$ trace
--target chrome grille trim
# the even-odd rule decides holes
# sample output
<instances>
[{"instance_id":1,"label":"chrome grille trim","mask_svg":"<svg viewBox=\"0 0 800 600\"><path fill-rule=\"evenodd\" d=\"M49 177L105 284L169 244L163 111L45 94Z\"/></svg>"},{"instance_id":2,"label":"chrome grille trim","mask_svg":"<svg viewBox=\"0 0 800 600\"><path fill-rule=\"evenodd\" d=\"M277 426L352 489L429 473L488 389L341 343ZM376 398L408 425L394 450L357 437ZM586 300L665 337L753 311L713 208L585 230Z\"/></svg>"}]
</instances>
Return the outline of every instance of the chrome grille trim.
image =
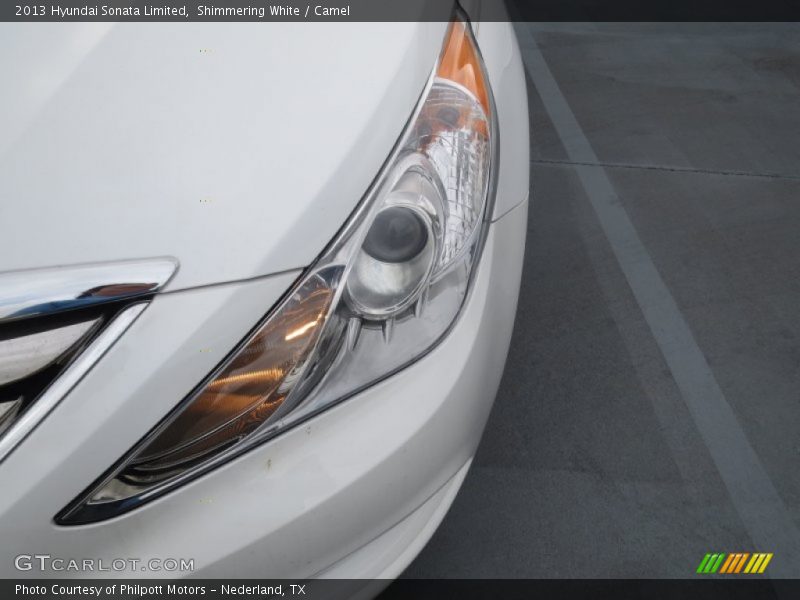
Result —
<instances>
[{"instance_id":1,"label":"chrome grille trim","mask_svg":"<svg viewBox=\"0 0 800 600\"><path fill-rule=\"evenodd\" d=\"M19 320L55 314L65 311L96 306L113 302L134 300L140 297L154 294L166 285L177 269L179 263L173 257L56 267L0 273L0 325Z\"/></svg>"},{"instance_id":2,"label":"chrome grille trim","mask_svg":"<svg viewBox=\"0 0 800 600\"><path fill-rule=\"evenodd\" d=\"M3 409L0 418L0 463L4 460L78 383L142 312L154 295L168 283L178 268L178 261L170 256L157 258L43 268L0 273L0 348L5 354L4 370L0 371L0 401ZM72 331L77 323L92 322L87 331L61 354L49 346L56 342L47 338L61 331ZM30 363L27 370L22 372L23 365L15 364L15 351Z\"/></svg>"},{"instance_id":3,"label":"chrome grille trim","mask_svg":"<svg viewBox=\"0 0 800 600\"><path fill-rule=\"evenodd\" d=\"M0 338L0 386L25 378L47 367L80 343L82 339L89 337L94 329L101 323L102 318L98 317L71 324L7 339Z\"/></svg>"},{"instance_id":4,"label":"chrome grille trim","mask_svg":"<svg viewBox=\"0 0 800 600\"><path fill-rule=\"evenodd\" d=\"M8 455L78 383L140 315L148 304L143 302L126 308L116 315L88 346L19 417L0 437L0 463L4 460Z\"/></svg>"}]
</instances>

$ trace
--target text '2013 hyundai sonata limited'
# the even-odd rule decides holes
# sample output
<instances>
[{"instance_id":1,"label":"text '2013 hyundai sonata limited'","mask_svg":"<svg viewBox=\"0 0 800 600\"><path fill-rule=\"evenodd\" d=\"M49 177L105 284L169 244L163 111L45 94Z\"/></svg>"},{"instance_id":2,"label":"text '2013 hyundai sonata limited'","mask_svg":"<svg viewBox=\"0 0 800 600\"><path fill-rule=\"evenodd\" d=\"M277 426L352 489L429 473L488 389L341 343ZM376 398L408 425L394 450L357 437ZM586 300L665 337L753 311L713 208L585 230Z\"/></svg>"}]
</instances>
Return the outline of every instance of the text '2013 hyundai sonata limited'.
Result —
<instances>
[{"instance_id":1,"label":"text '2013 hyundai sonata limited'","mask_svg":"<svg viewBox=\"0 0 800 600\"><path fill-rule=\"evenodd\" d=\"M394 578L410 563L438 526L468 471L499 384L513 326L527 225L529 132L526 87L516 40L509 22L475 22L459 11L450 22L338 23L5 23L0 34L0 125L0 537L0 575L7 577L97 576L154 577Z\"/></svg>"}]
</instances>

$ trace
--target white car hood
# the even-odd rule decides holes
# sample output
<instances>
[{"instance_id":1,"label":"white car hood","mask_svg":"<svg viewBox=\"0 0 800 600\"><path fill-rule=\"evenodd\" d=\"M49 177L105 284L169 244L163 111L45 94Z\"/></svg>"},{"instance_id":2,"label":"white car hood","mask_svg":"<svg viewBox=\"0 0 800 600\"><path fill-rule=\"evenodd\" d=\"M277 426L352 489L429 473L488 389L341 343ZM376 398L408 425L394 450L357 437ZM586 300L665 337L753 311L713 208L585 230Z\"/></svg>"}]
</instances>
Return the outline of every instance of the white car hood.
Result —
<instances>
[{"instance_id":1,"label":"white car hood","mask_svg":"<svg viewBox=\"0 0 800 600\"><path fill-rule=\"evenodd\" d=\"M300 23L169 24L39 23L0 26L0 271L165 256L176 257L181 264L169 290L256 277L308 265L329 242L358 203L397 140L423 88L441 46L446 23Z\"/></svg>"}]
</instances>

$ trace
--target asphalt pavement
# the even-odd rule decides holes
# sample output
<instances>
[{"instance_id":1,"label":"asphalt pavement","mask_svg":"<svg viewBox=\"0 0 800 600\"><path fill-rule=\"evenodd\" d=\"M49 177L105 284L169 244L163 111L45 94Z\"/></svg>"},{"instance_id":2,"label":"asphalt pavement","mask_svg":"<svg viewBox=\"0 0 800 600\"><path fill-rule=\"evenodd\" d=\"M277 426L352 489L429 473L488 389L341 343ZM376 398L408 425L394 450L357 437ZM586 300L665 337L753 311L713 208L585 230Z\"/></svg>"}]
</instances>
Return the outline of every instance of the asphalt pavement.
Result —
<instances>
[{"instance_id":1,"label":"asphalt pavement","mask_svg":"<svg viewBox=\"0 0 800 600\"><path fill-rule=\"evenodd\" d=\"M529 83L532 197L524 271L515 331L500 391L471 471L441 527L404 576L506 578L575 577L688 577L707 552L775 552L770 569L777 575L800 576L800 62L800 27L788 24L516 24Z\"/></svg>"}]
</instances>

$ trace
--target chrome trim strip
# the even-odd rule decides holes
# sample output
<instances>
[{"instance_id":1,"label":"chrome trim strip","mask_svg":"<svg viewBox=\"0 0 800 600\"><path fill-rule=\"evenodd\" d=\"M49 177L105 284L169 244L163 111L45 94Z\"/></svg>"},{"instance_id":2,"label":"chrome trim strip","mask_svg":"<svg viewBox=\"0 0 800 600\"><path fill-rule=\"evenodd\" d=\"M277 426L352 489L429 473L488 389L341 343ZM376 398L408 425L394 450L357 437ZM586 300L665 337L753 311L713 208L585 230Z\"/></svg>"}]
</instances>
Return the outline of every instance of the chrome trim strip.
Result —
<instances>
[{"instance_id":1,"label":"chrome trim strip","mask_svg":"<svg viewBox=\"0 0 800 600\"><path fill-rule=\"evenodd\" d=\"M101 331L97 337L76 359L36 400L0 438L0 463L4 460L8 455L77 384L146 308L147 303L139 303L123 310Z\"/></svg>"},{"instance_id":2,"label":"chrome trim strip","mask_svg":"<svg viewBox=\"0 0 800 600\"><path fill-rule=\"evenodd\" d=\"M11 426L18 411L21 406L23 398L21 397L14 400L4 402L0 402L0 436L5 429Z\"/></svg>"},{"instance_id":3,"label":"chrome trim strip","mask_svg":"<svg viewBox=\"0 0 800 600\"><path fill-rule=\"evenodd\" d=\"M30 376L46 368L51 365L78 345L81 340L86 340L103 320L99 317L94 319L89 319L68 325L7 339L0 339L0 387Z\"/></svg>"},{"instance_id":4,"label":"chrome trim strip","mask_svg":"<svg viewBox=\"0 0 800 600\"><path fill-rule=\"evenodd\" d=\"M0 273L0 325L8 322L116 301L132 299L157 292L169 281L178 268L178 262L175 258L166 257L161 258L36 269Z\"/></svg>"}]
</instances>

